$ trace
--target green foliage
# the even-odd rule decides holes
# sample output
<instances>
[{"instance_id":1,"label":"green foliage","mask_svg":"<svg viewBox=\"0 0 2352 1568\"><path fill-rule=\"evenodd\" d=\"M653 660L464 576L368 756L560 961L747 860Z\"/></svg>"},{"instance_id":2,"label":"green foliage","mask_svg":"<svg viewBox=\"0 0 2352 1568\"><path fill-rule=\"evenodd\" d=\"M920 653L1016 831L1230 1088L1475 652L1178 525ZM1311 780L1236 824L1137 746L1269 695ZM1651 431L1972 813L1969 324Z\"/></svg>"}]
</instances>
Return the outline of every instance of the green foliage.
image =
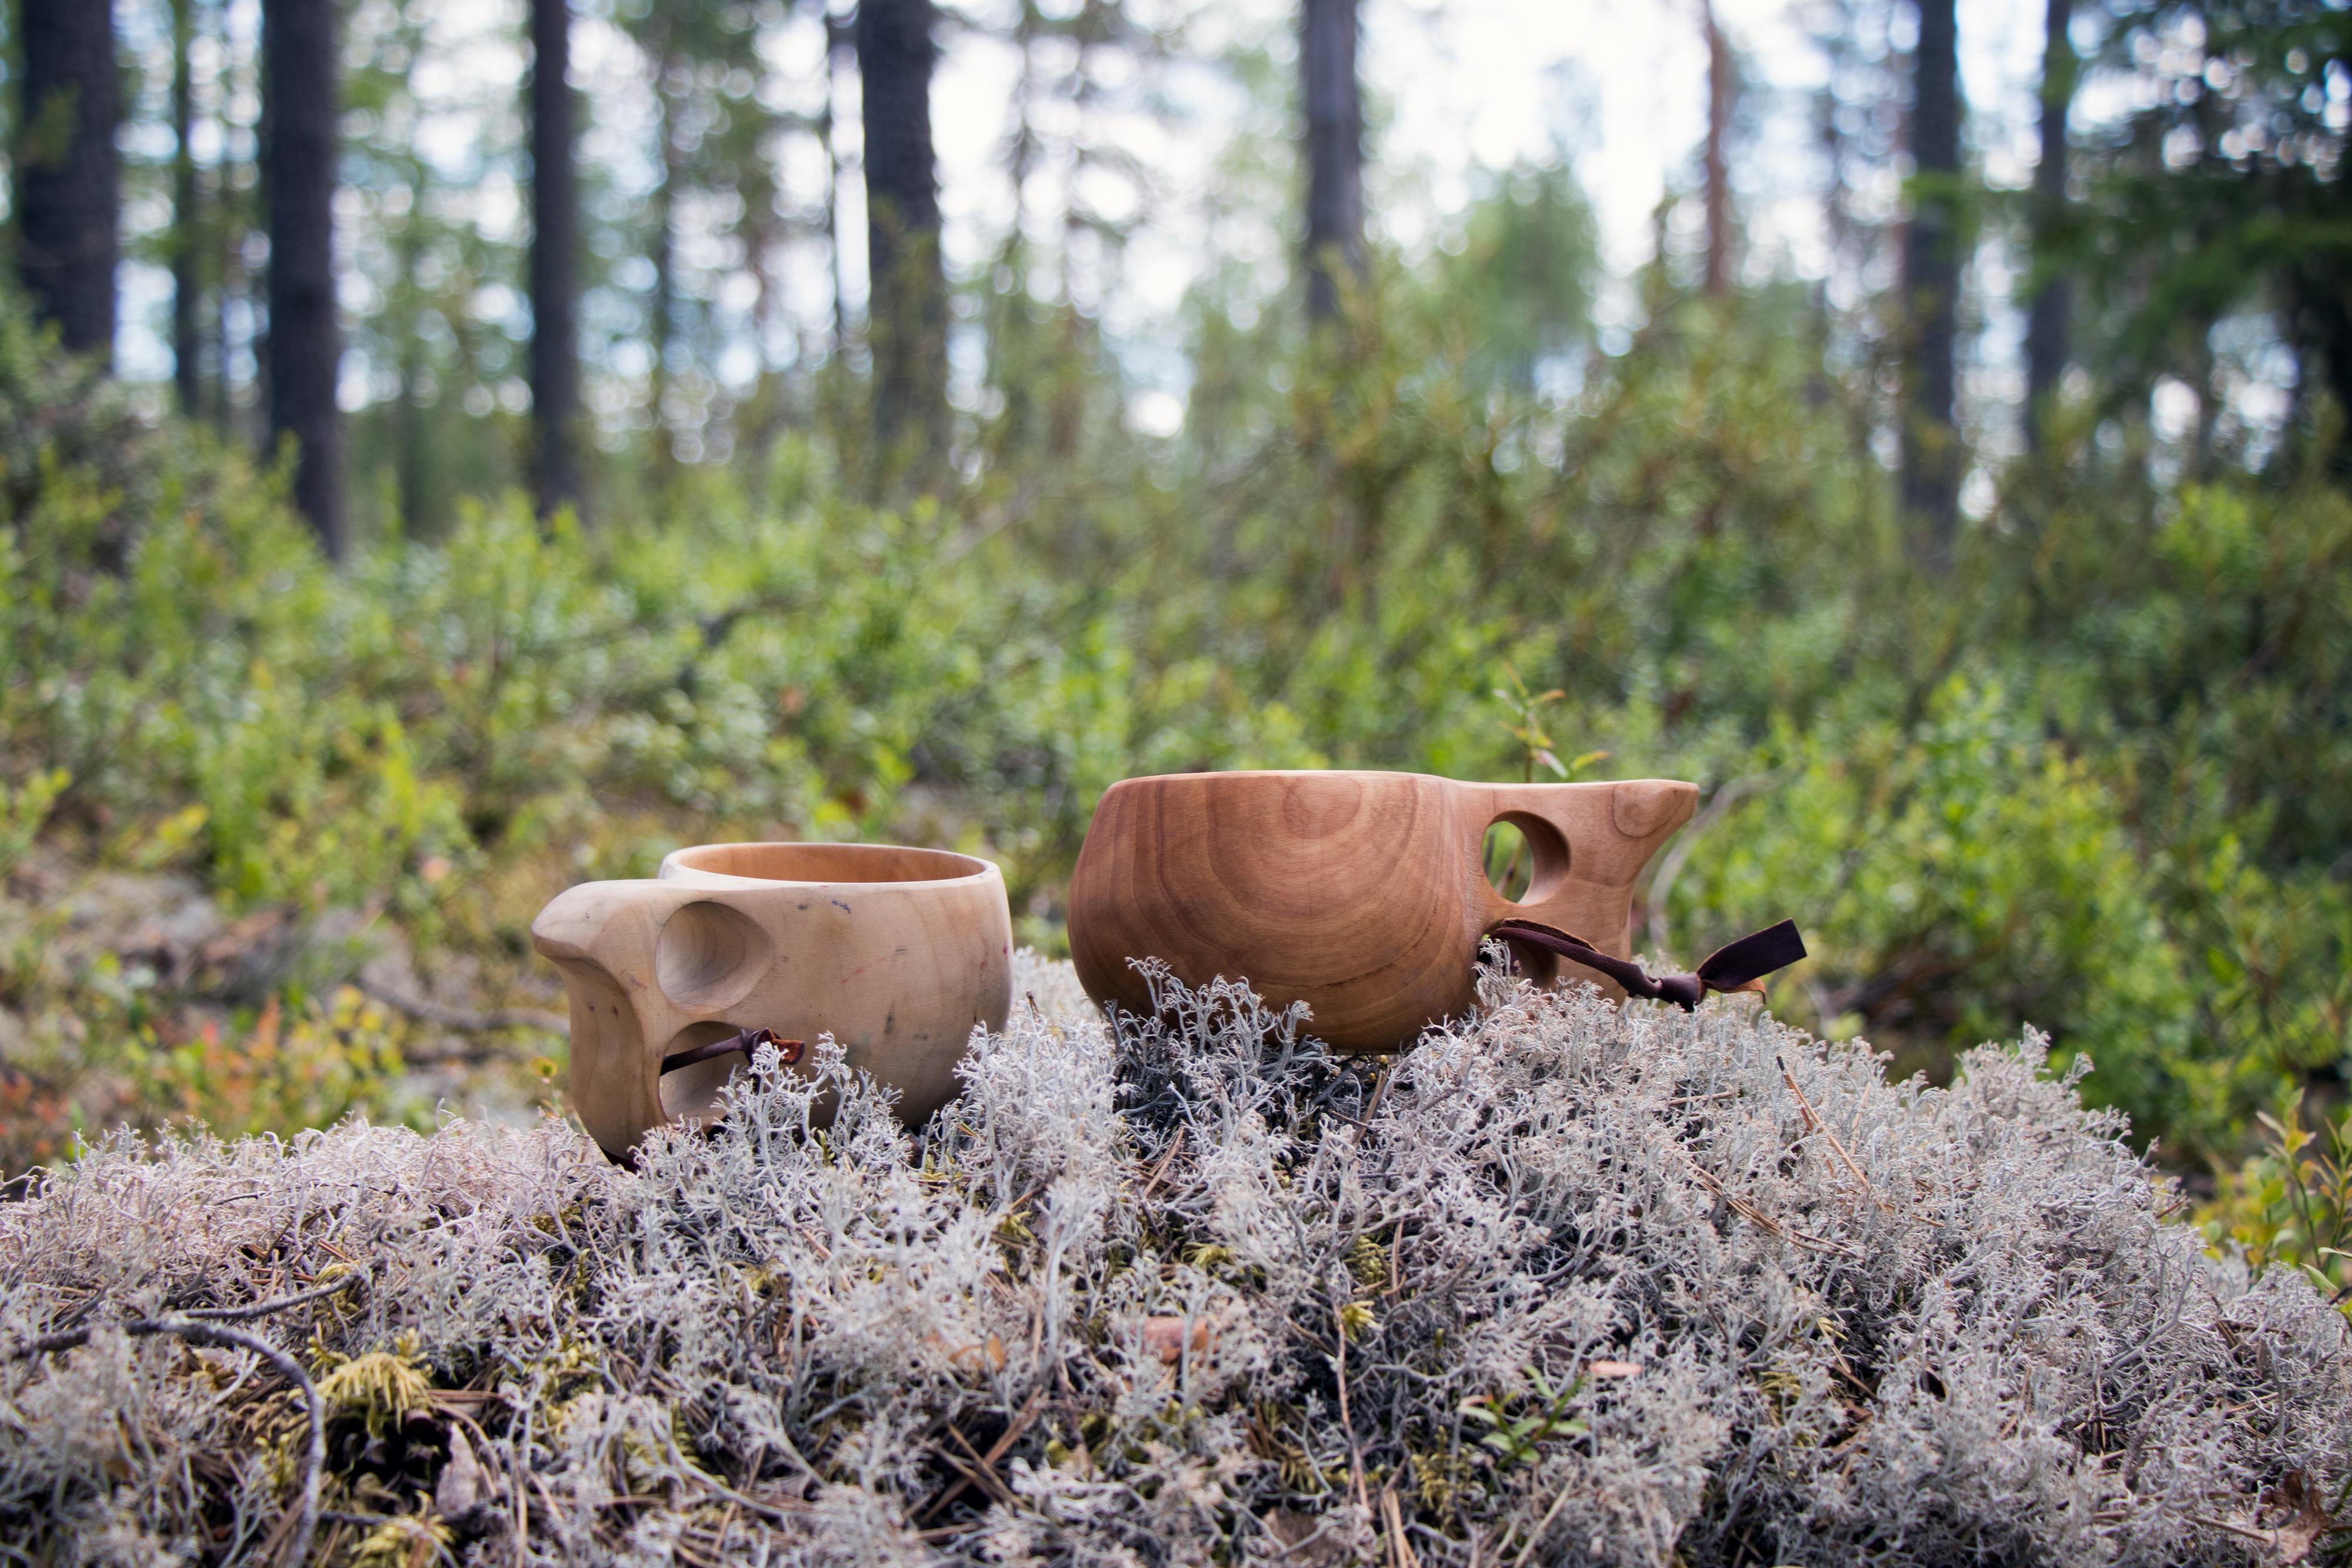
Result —
<instances>
[{"instance_id":1,"label":"green foliage","mask_svg":"<svg viewBox=\"0 0 2352 1568\"><path fill-rule=\"evenodd\" d=\"M2091 356L2109 384L2102 411L2127 413L2159 375L2177 375L2200 394L2201 462L2248 443L2228 428L2224 375L2230 350L2212 329L2234 313L2252 314L2292 349L2304 386L2326 385L2341 404L2352 405L2352 312L2346 308L2341 280L2350 262L2340 183L2331 172L2346 151L2345 125L2332 94L2352 45L2352 22L2338 6L2305 0L2106 0L2102 64L2137 77L2132 110L2099 125L2085 157L2089 201L2067 217L2048 266L2066 266L2083 277L2098 337Z\"/></svg>"},{"instance_id":2,"label":"green foliage","mask_svg":"<svg viewBox=\"0 0 2352 1568\"><path fill-rule=\"evenodd\" d=\"M1601 272L1598 227L1592 212L1564 157L1545 166L1522 165L1491 177L1490 187L1473 203L1455 231L1443 241L1438 300L1475 382L1532 393L1549 371L1556 379L1568 371L1570 356L1590 345L1592 305Z\"/></svg>"},{"instance_id":3,"label":"green foliage","mask_svg":"<svg viewBox=\"0 0 2352 1568\"><path fill-rule=\"evenodd\" d=\"M2352 1315L2352 1113L2342 1113L2313 1129L2304 1125L2299 1092L2274 1116L2264 1112L2260 1118L2266 1134L2261 1151L2236 1172L2225 1175L2217 1197L2200 1217L2215 1244L2233 1246L2256 1271L2276 1265L2298 1270L2348 1315Z\"/></svg>"},{"instance_id":4,"label":"green foliage","mask_svg":"<svg viewBox=\"0 0 2352 1568\"><path fill-rule=\"evenodd\" d=\"M2150 1122L2175 1124L2190 1109L2176 1088L2189 1054L2193 1000L2188 977L2158 914L2157 888L2134 852L2112 789L2038 732L2034 720L1998 687L1976 687L1956 675L1938 689L1919 722L1906 728L1885 719L1796 740L1772 782L1738 817L1697 843L1676 895L1677 912L1712 913L1727 936L1798 910L1821 969L1843 980L1818 990L1814 1008L1833 1033L1889 1022L1918 1041L1958 1046L1990 1036L2005 1013L2032 1017L2097 1064L2089 1086Z\"/></svg>"},{"instance_id":5,"label":"green foliage","mask_svg":"<svg viewBox=\"0 0 2352 1568\"><path fill-rule=\"evenodd\" d=\"M0 880L5 877L32 846L53 805L71 777L60 768L33 773L14 789L0 779Z\"/></svg>"},{"instance_id":6,"label":"green foliage","mask_svg":"<svg viewBox=\"0 0 2352 1568\"><path fill-rule=\"evenodd\" d=\"M357 1113L380 1122L425 1124L425 1107L404 1102L399 1081L401 1027L355 989L345 986L324 1001L299 997L288 1007L273 995L239 1031L207 1025L192 1037L167 1045L157 1039L152 1024L116 1037L132 1047L122 1057L142 1103L226 1136L331 1124Z\"/></svg>"},{"instance_id":7,"label":"green foliage","mask_svg":"<svg viewBox=\"0 0 2352 1568\"><path fill-rule=\"evenodd\" d=\"M1507 685L1493 688L1492 696L1507 710L1505 727L1525 750L1521 781L1533 782L1538 763L1557 780L1571 779L1583 769L1608 758L1607 751L1588 751L1565 763L1551 750L1555 743L1546 728L1543 711L1567 695L1559 687L1538 694L1530 694L1516 670L1507 663L1502 666Z\"/></svg>"},{"instance_id":8,"label":"green foliage","mask_svg":"<svg viewBox=\"0 0 2352 1568\"><path fill-rule=\"evenodd\" d=\"M1514 1416L1492 1399L1476 1396L1460 1405L1460 1413L1489 1429L1477 1440L1494 1453L1497 1466L1507 1469L1532 1462L1540 1456L1542 1443L1551 1438L1578 1435L1587 1431L1585 1421L1568 1413L1584 1390L1585 1379L1580 1375L1556 1389L1538 1368L1528 1367L1522 1371L1532 1392L1522 1399L1523 1412Z\"/></svg>"},{"instance_id":9,"label":"green foliage","mask_svg":"<svg viewBox=\"0 0 2352 1568\"><path fill-rule=\"evenodd\" d=\"M1573 398L1529 397L1481 381L1455 350L1486 307L1437 277L1380 267L1330 340L1309 345L1204 307L1191 417L1173 440L1129 434L1085 323L1039 316L1033 402L977 424L975 471L940 499L884 512L844 495L845 445L824 430L782 437L756 474L680 464L647 516L541 528L516 498L467 501L434 538L383 538L338 573L322 566L270 476L176 424L149 425L42 357L1 310L0 779L13 814L89 859L201 875L231 908L352 913L397 927L421 958L452 952L521 974L528 917L568 880L646 873L667 847L714 836L905 836L956 843L1004 862L1024 938L1054 946L1063 885L1099 791L1122 775L1199 768L1364 765L1496 778L1575 770L1695 779L1708 800L1674 878L1644 892L1635 939L1679 959L1784 915L1803 924L1815 957L1775 984L1776 1009L1941 1077L1958 1051L2032 1022L2095 1065L2083 1086L2180 1160L2235 1166L2254 1113L2301 1087L2325 1101L2346 1092L2352 999L2351 808L2332 783L2352 768L2352 504L2324 484L2158 484L2130 455L2066 473L2021 472L1947 580L1920 582L1898 547L1864 388L1830 372L1820 319L1795 289L1659 305L1625 355L1594 358ZM156 1080L156 1114L194 1106L251 1125L326 1113L341 1091L170 1089ZM0 1006L110 1018L83 982L18 967Z\"/></svg>"}]
</instances>

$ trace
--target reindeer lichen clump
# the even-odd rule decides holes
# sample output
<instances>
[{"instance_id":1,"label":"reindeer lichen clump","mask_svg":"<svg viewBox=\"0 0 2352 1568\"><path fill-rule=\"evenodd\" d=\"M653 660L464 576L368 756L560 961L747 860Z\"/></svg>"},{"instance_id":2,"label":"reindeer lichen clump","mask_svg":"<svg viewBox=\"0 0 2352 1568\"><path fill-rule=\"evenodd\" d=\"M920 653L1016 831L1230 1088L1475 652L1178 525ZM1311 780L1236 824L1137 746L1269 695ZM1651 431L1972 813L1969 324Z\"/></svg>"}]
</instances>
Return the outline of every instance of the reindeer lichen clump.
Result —
<instances>
[{"instance_id":1,"label":"reindeer lichen clump","mask_svg":"<svg viewBox=\"0 0 2352 1568\"><path fill-rule=\"evenodd\" d=\"M1160 1018L1101 1024L1061 966L1028 962L1012 1025L976 1042L960 1097L916 1137L833 1050L738 1076L715 1134L657 1134L630 1173L609 1167L574 1130L447 1126L430 1137L352 1124L290 1140L106 1142L0 1211L0 1535L24 1558L228 1561L281 1552L293 1537L311 1404L324 1415L315 1561L1335 1563L2234 1562L2326 1555L2352 1462L2352 1355L2344 1318L2285 1270L2250 1282L2165 1217L2179 1198L2045 1063L2042 1041L1975 1052L1951 1090L1889 1083L1865 1048L1818 1043L1732 1000L1683 1012L1490 983L1481 1014L1394 1061L1335 1058L1240 987L1159 988ZM307 1368L306 1389L247 1349L125 1327L286 1297L293 1303L240 1324Z\"/></svg>"}]
</instances>

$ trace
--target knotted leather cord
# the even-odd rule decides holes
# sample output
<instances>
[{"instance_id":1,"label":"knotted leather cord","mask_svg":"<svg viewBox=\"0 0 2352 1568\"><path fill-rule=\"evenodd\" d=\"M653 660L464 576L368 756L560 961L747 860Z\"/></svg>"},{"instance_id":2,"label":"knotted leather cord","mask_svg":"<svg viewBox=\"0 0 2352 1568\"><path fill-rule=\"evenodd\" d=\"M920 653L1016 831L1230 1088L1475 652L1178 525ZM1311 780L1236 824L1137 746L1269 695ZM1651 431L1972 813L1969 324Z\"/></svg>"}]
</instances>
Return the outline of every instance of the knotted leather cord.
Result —
<instances>
[{"instance_id":1,"label":"knotted leather cord","mask_svg":"<svg viewBox=\"0 0 2352 1568\"><path fill-rule=\"evenodd\" d=\"M766 1028L747 1028L733 1035L664 1056L660 1070L662 1075L739 1051L750 1058L761 1043L775 1045L784 1065L796 1064L806 1046L803 1040L783 1039Z\"/></svg>"},{"instance_id":2,"label":"knotted leather cord","mask_svg":"<svg viewBox=\"0 0 2352 1568\"><path fill-rule=\"evenodd\" d=\"M1534 921L1512 918L1496 924L1487 934L1539 947L1612 977L1632 996L1671 1002L1691 1011L1706 992L1763 991L1762 977L1808 956L1796 925L1789 919L1736 940L1713 953L1693 972L1653 977L1636 962L1605 954L1581 937Z\"/></svg>"}]
</instances>

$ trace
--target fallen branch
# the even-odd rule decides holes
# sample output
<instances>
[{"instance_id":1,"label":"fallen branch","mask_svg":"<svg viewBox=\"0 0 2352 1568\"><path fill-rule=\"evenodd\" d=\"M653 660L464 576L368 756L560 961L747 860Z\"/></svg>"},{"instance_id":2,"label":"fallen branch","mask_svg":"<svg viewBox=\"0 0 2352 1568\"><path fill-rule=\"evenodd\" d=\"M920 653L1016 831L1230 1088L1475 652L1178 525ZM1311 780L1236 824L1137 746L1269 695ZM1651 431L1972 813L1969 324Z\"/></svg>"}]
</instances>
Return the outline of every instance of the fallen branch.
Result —
<instances>
[{"instance_id":1,"label":"fallen branch","mask_svg":"<svg viewBox=\"0 0 2352 1568\"><path fill-rule=\"evenodd\" d=\"M250 1320L312 1302L340 1293L360 1281L365 1276L351 1273L308 1291L241 1306L186 1310L176 1315L191 1319L218 1322Z\"/></svg>"},{"instance_id":2,"label":"fallen branch","mask_svg":"<svg viewBox=\"0 0 2352 1568\"><path fill-rule=\"evenodd\" d=\"M285 1562L299 1565L307 1562L320 1516L324 1457L324 1407L313 1382L293 1358L257 1336L189 1315L157 1319L134 1319L119 1324L124 1333L134 1338L169 1333L196 1344L248 1351L271 1366L301 1392L308 1437L301 1463L301 1501ZM86 1345L95 1329L86 1327L38 1338L9 1354L13 1360ZM357 1281L356 1274L324 1290L240 1309L212 1309L215 1312L239 1312L249 1317L317 1299Z\"/></svg>"},{"instance_id":3,"label":"fallen branch","mask_svg":"<svg viewBox=\"0 0 2352 1568\"><path fill-rule=\"evenodd\" d=\"M353 1272L308 1291L241 1306L186 1310L161 1319L130 1319L120 1323L125 1333L136 1336L166 1331L170 1324L182 1321L247 1321L320 1300L357 1285L365 1276ZM8 1352L2 1359L17 1360L86 1345L98 1325L87 1324L37 1337Z\"/></svg>"},{"instance_id":4,"label":"fallen branch","mask_svg":"<svg viewBox=\"0 0 2352 1568\"><path fill-rule=\"evenodd\" d=\"M362 993L415 1019L469 1034L520 1029L568 1036L568 1018L551 1011L528 1008L506 1008L478 1011L452 1007L411 995L397 988L362 977L356 983Z\"/></svg>"}]
</instances>

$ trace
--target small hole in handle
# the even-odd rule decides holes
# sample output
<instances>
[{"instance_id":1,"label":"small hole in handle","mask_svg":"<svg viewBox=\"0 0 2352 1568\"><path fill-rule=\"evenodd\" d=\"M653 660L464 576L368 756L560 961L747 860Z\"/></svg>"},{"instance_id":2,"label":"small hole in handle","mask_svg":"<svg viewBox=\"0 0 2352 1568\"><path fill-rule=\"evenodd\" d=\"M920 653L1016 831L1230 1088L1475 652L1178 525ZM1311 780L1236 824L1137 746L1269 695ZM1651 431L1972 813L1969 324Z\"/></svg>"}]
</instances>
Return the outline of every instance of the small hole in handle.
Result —
<instances>
[{"instance_id":1,"label":"small hole in handle","mask_svg":"<svg viewBox=\"0 0 2352 1568\"><path fill-rule=\"evenodd\" d=\"M662 1109L667 1117L705 1126L716 1116L719 1092L738 1069L750 1066L752 1052L761 1044L774 1045L784 1066L797 1066L807 1053L804 1040L782 1039L765 1028L748 1029L715 1021L693 1024L675 1037L661 1061L659 1086Z\"/></svg>"},{"instance_id":2,"label":"small hole in handle","mask_svg":"<svg viewBox=\"0 0 2352 1568\"><path fill-rule=\"evenodd\" d=\"M1526 834L1517 825L1507 820L1499 820L1486 827L1482 850L1486 879L1504 899L1516 903L1523 900L1534 878L1534 856Z\"/></svg>"},{"instance_id":3,"label":"small hole in handle","mask_svg":"<svg viewBox=\"0 0 2352 1568\"><path fill-rule=\"evenodd\" d=\"M1517 811L1501 814L1486 827L1482 842L1482 864L1488 883L1503 899L1516 904L1538 903L1550 895L1566 878L1570 858L1568 845L1557 829L1538 816Z\"/></svg>"}]
</instances>

